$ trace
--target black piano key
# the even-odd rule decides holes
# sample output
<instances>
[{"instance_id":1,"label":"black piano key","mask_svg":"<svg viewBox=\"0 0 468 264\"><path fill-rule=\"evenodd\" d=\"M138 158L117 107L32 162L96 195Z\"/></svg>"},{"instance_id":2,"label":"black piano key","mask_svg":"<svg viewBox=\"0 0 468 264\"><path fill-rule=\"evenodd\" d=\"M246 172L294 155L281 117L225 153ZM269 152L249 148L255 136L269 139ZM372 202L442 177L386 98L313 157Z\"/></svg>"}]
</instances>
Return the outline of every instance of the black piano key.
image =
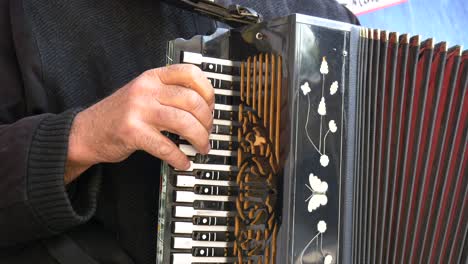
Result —
<instances>
[{"instance_id":1,"label":"black piano key","mask_svg":"<svg viewBox=\"0 0 468 264\"><path fill-rule=\"evenodd\" d=\"M232 96L219 94L215 94L215 102L218 104L223 104L237 106L241 104L241 101L239 96Z\"/></svg>"},{"instance_id":2,"label":"black piano key","mask_svg":"<svg viewBox=\"0 0 468 264\"><path fill-rule=\"evenodd\" d=\"M223 211L231 211L235 210L235 204L231 202L217 201L211 201L195 200L193 203L193 208L196 210L204 210Z\"/></svg>"},{"instance_id":3,"label":"black piano key","mask_svg":"<svg viewBox=\"0 0 468 264\"><path fill-rule=\"evenodd\" d=\"M211 140L209 141L210 143L211 149L222 150L238 150L236 149L240 146L239 145L237 141L231 141L215 140ZM180 145L181 144L190 145L192 144L188 141L184 139L177 138L173 140L176 144ZM234 136L235 139L238 139L236 138L238 137Z\"/></svg>"},{"instance_id":4,"label":"black piano key","mask_svg":"<svg viewBox=\"0 0 468 264\"><path fill-rule=\"evenodd\" d=\"M198 262L191 262L191 264L239 264L236 262L215 262L217 263L213 262L200 262L196 261ZM243 262L246 263L248 262Z\"/></svg>"},{"instance_id":5,"label":"black piano key","mask_svg":"<svg viewBox=\"0 0 468 264\"><path fill-rule=\"evenodd\" d=\"M220 263L206 262L193 262L190 264L238 264L235 262L224 262Z\"/></svg>"},{"instance_id":6,"label":"black piano key","mask_svg":"<svg viewBox=\"0 0 468 264\"><path fill-rule=\"evenodd\" d=\"M197 155L193 157L189 157L189 159L197 163L204 164L236 164L238 158L234 157L221 156L213 155L205 155L197 154Z\"/></svg>"},{"instance_id":7,"label":"black piano key","mask_svg":"<svg viewBox=\"0 0 468 264\"><path fill-rule=\"evenodd\" d=\"M217 241L230 242L235 240L234 234L231 232L222 232L198 231L194 231L192 234L192 239L198 241Z\"/></svg>"},{"instance_id":8,"label":"black piano key","mask_svg":"<svg viewBox=\"0 0 468 264\"><path fill-rule=\"evenodd\" d=\"M194 216L192 219L192 223L195 225L215 226L233 226L234 224L234 218L232 217L224 217L206 216Z\"/></svg>"},{"instance_id":9,"label":"black piano key","mask_svg":"<svg viewBox=\"0 0 468 264\"><path fill-rule=\"evenodd\" d=\"M214 140L210 140L210 143L211 149L222 150L235 150L237 149L239 145L237 141L228 141Z\"/></svg>"},{"instance_id":10,"label":"black piano key","mask_svg":"<svg viewBox=\"0 0 468 264\"><path fill-rule=\"evenodd\" d=\"M212 114L213 116L213 118L217 119L230 120L237 119L239 113L232 111L217 110L215 109Z\"/></svg>"},{"instance_id":11,"label":"black piano key","mask_svg":"<svg viewBox=\"0 0 468 264\"><path fill-rule=\"evenodd\" d=\"M230 66L226 66L226 65L212 63L202 62L200 66L201 70L202 70L206 72L220 73L221 74L233 75L237 76L241 74L240 73L239 67Z\"/></svg>"},{"instance_id":12,"label":"black piano key","mask_svg":"<svg viewBox=\"0 0 468 264\"><path fill-rule=\"evenodd\" d=\"M201 170L197 170L195 174L195 178L197 179L210 180L216 180L231 181L235 179L236 175L235 173L226 171L213 171Z\"/></svg>"},{"instance_id":13,"label":"black piano key","mask_svg":"<svg viewBox=\"0 0 468 264\"><path fill-rule=\"evenodd\" d=\"M206 247L193 247L192 250L192 255L196 257L227 257L234 256L234 253L233 248L226 248Z\"/></svg>"},{"instance_id":14,"label":"black piano key","mask_svg":"<svg viewBox=\"0 0 468 264\"><path fill-rule=\"evenodd\" d=\"M218 125L213 125L211 133L215 134L230 135L237 134L237 129L234 128L230 126Z\"/></svg>"},{"instance_id":15,"label":"black piano key","mask_svg":"<svg viewBox=\"0 0 468 264\"><path fill-rule=\"evenodd\" d=\"M206 195L226 195L230 196L237 195L238 193L238 188L233 187L229 186L225 186L205 185L195 185L194 188L194 192L195 194Z\"/></svg>"},{"instance_id":16,"label":"black piano key","mask_svg":"<svg viewBox=\"0 0 468 264\"><path fill-rule=\"evenodd\" d=\"M240 86L240 83L237 81L230 81L218 79L212 78L208 78L214 88L231 90L232 89Z\"/></svg>"}]
</instances>

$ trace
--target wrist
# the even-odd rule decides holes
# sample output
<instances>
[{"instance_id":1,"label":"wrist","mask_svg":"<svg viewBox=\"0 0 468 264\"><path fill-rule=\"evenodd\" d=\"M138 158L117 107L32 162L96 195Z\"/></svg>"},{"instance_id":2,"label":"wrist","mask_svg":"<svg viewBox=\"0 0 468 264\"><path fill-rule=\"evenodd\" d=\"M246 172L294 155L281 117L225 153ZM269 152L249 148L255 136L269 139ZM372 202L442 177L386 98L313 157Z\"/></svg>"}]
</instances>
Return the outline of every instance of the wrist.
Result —
<instances>
[{"instance_id":1,"label":"wrist","mask_svg":"<svg viewBox=\"0 0 468 264\"><path fill-rule=\"evenodd\" d=\"M74 180L82 173L92 166L97 163L93 158L96 154L93 154L92 146L86 138L88 136L86 130L89 133L90 130L86 128L85 112L81 112L76 115L73 121L69 136L68 148L67 155L67 160L65 170L64 180L66 184L67 184Z\"/></svg>"}]
</instances>

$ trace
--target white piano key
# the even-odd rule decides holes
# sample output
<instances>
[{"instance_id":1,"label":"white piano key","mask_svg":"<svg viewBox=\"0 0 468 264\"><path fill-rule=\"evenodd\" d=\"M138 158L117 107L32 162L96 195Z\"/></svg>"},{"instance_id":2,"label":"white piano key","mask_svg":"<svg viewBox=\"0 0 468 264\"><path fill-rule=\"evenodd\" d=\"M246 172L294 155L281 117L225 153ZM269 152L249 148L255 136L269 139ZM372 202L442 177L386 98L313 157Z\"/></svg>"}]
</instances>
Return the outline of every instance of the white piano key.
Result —
<instances>
[{"instance_id":1,"label":"white piano key","mask_svg":"<svg viewBox=\"0 0 468 264\"><path fill-rule=\"evenodd\" d=\"M231 96L240 96L240 92L238 91L230 90L226 89L222 89L216 88L214 89L214 93L218 95Z\"/></svg>"},{"instance_id":2,"label":"white piano key","mask_svg":"<svg viewBox=\"0 0 468 264\"><path fill-rule=\"evenodd\" d=\"M233 142L233 141L236 142L238 141L238 138L234 136L219 134L210 134L209 137L210 140L224 141ZM179 139L184 140L186 139L180 135Z\"/></svg>"},{"instance_id":3,"label":"white piano key","mask_svg":"<svg viewBox=\"0 0 468 264\"><path fill-rule=\"evenodd\" d=\"M238 126L240 125L239 122L234 121L230 120L218 119L213 119L213 125L217 125L230 126Z\"/></svg>"},{"instance_id":4,"label":"white piano key","mask_svg":"<svg viewBox=\"0 0 468 264\"><path fill-rule=\"evenodd\" d=\"M232 136L228 135L216 134L210 134L209 138L210 140L225 141L233 142L233 141L237 142L238 141L237 137Z\"/></svg>"},{"instance_id":5,"label":"white piano key","mask_svg":"<svg viewBox=\"0 0 468 264\"><path fill-rule=\"evenodd\" d=\"M239 109L239 107L237 106L222 104L215 104L215 105L214 109L216 110L227 111L238 111Z\"/></svg>"},{"instance_id":6,"label":"white piano key","mask_svg":"<svg viewBox=\"0 0 468 264\"><path fill-rule=\"evenodd\" d=\"M221 156L232 157L237 156L237 152L235 151L225 150L211 149L208 154L210 155ZM199 153L193 146L185 144L181 144L180 143L179 148L182 152L188 156L195 156Z\"/></svg>"},{"instance_id":7,"label":"white piano key","mask_svg":"<svg viewBox=\"0 0 468 264\"><path fill-rule=\"evenodd\" d=\"M224 211L204 210L196 210L192 207L186 206L175 206L175 217L178 217L191 218L195 215L206 216L227 217L235 216L237 212L231 211Z\"/></svg>"},{"instance_id":8,"label":"white piano key","mask_svg":"<svg viewBox=\"0 0 468 264\"><path fill-rule=\"evenodd\" d=\"M192 240L192 238L178 237L173 237L173 248L178 249L190 249L193 247L220 247L224 248L233 246L233 242L213 241L202 241Z\"/></svg>"},{"instance_id":9,"label":"white piano key","mask_svg":"<svg viewBox=\"0 0 468 264\"><path fill-rule=\"evenodd\" d=\"M194 215L196 215L195 209L193 207L183 206L177 206L175 207L175 211L174 213L176 217L190 217L190 218Z\"/></svg>"},{"instance_id":10,"label":"white piano key","mask_svg":"<svg viewBox=\"0 0 468 264\"><path fill-rule=\"evenodd\" d=\"M192 161L190 161L190 166L188 170L186 171L191 171L199 169L202 170L221 171L237 171L238 169L237 167L232 165L214 164L205 164L195 163Z\"/></svg>"},{"instance_id":11,"label":"white piano key","mask_svg":"<svg viewBox=\"0 0 468 264\"><path fill-rule=\"evenodd\" d=\"M196 149L193 146L185 144L181 144L180 143L179 148L182 152L188 156L194 156L198 153Z\"/></svg>"},{"instance_id":12,"label":"white piano key","mask_svg":"<svg viewBox=\"0 0 468 264\"><path fill-rule=\"evenodd\" d=\"M190 203L194 201L194 196L196 195L192 192L184 191L176 191L175 194L175 202L190 202Z\"/></svg>"},{"instance_id":13,"label":"white piano key","mask_svg":"<svg viewBox=\"0 0 468 264\"><path fill-rule=\"evenodd\" d=\"M217 73L209 72L204 72L204 73L207 78L211 78L217 80L227 81L231 82L236 81L240 81L240 77L238 76L234 76L226 74Z\"/></svg>"},{"instance_id":14,"label":"white piano key","mask_svg":"<svg viewBox=\"0 0 468 264\"><path fill-rule=\"evenodd\" d=\"M190 234L194 231L199 231L218 232L216 231L223 232L227 232L234 231L234 227L232 226L221 226L201 225L194 225L190 222L174 222L174 233L181 234Z\"/></svg>"},{"instance_id":15,"label":"white piano key","mask_svg":"<svg viewBox=\"0 0 468 264\"><path fill-rule=\"evenodd\" d=\"M183 58L182 62L187 63L196 64L200 65L203 62L209 63L218 64L225 66L229 66L240 67L240 62L223 59L216 58L210 57L206 57L199 53L196 53L184 51L183 54Z\"/></svg>"},{"instance_id":16,"label":"white piano key","mask_svg":"<svg viewBox=\"0 0 468 264\"><path fill-rule=\"evenodd\" d=\"M176 177L176 186L179 187L193 187L196 185L194 184L203 185L226 186L237 186L236 182L232 181L212 180L197 179L194 176L178 175Z\"/></svg>"},{"instance_id":17,"label":"white piano key","mask_svg":"<svg viewBox=\"0 0 468 264\"><path fill-rule=\"evenodd\" d=\"M172 263L170 264L181 264L202 263L232 263L238 260L234 257L194 257L190 254L184 253L173 253L172 256Z\"/></svg>"},{"instance_id":18,"label":"white piano key","mask_svg":"<svg viewBox=\"0 0 468 264\"><path fill-rule=\"evenodd\" d=\"M174 222L174 228L173 232L175 233L182 234L189 234L193 232L194 230L194 225L190 222Z\"/></svg>"},{"instance_id":19,"label":"white piano key","mask_svg":"<svg viewBox=\"0 0 468 264\"><path fill-rule=\"evenodd\" d=\"M195 183L196 184L197 180L194 176L178 175L177 174L176 181L176 186L179 187L194 187Z\"/></svg>"},{"instance_id":20,"label":"white piano key","mask_svg":"<svg viewBox=\"0 0 468 264\"><path fill-rule=\"evenodd\" d=\"M212 149L207 153L210 155L216 156L231 157L237 157L238 152L236 151L230 150L216 149ZM219 148L219 143L212 146L217 146L215 147Z\"/></svg>"},{"instance_id":21,"label":"white piano key","mask_svg":"<svg viewBox=\"0 0 468 264\"><path fill-rule=\"evenodd\" d=\"M190 203L196 200L211 201L235 201L236 196L215 195L205 195L195 194L194 192L188 191L176 191L175 196L175 201L178 202L190 202Z\"/></svg>"}]
</instances>

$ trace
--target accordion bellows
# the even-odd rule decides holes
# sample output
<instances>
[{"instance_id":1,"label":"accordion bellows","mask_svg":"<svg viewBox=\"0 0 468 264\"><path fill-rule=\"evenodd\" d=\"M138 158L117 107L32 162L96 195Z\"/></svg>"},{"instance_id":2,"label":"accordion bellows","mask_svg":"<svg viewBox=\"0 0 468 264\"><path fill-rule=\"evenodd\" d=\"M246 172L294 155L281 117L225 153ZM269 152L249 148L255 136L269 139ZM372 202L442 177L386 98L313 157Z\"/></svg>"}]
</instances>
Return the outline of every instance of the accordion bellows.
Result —
<instances>
[{"instance_id":1,"label":"accordion bellows","mask_svg":"<svg viewBox=\"0 0 468 264\"><path fill-rule=\"evenodd\" d=\"M467 123L468 105L467 94L468 53L457 46L449 48L445 42L437 43L430 39L421 42L418 36L411 37L377 30L363 30L359 47L360 53L357 80L357 125L360 129L356 139L355 177L354 188L354 236L353 259L355 263L462 263L462 258L466 261L468 179L467 172Z\"/></svg>"},{"instance_id":2,"label":"accordion bellows","mask_svg":"<svg viewBox=\"0 0 468 264\"><path fill-rule=\"evenodd\" d=\"M208 155L201 155L184 139L176 135L169 135L191 161L191 168L182 172L164 164L159 209L158 242L158 263L272 263L308 264L312 263L466 263L468 242L468 175L467 168L468 98L468 53L459 46L449 47L446 42L435 43L433 39L422 40L417 36L364 28L337 22L297 14L263 23L235 29L219 29L212 35L170 41L168 48L168 63L189 63L200 66L215 89L214 123L210 139L212 149Z\"/></svg>"}]
</instances>

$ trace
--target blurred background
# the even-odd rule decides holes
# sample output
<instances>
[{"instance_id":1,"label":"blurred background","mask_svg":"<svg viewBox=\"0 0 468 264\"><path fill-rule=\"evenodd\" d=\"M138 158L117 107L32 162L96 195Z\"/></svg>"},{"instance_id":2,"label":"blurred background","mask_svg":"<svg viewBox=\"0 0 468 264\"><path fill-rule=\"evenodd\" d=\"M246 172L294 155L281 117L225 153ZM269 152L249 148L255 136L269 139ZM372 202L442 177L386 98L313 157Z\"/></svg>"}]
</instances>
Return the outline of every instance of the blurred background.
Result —
<instances>
[{"instance_id":1,"label":"blurred background","mask_svg":"<svg viewBox=\"0 0 468 264\"><path fill-rule=\"evenodd\" d=\"M468 49L468 0L337 0L341 3L344 4L357 15L362 25L367 27L384 29L401 33L420 34L423 38L434 37L436 42L443 41L447 41L450 46L458 44Z\"/></svg>"}]
</instances>

